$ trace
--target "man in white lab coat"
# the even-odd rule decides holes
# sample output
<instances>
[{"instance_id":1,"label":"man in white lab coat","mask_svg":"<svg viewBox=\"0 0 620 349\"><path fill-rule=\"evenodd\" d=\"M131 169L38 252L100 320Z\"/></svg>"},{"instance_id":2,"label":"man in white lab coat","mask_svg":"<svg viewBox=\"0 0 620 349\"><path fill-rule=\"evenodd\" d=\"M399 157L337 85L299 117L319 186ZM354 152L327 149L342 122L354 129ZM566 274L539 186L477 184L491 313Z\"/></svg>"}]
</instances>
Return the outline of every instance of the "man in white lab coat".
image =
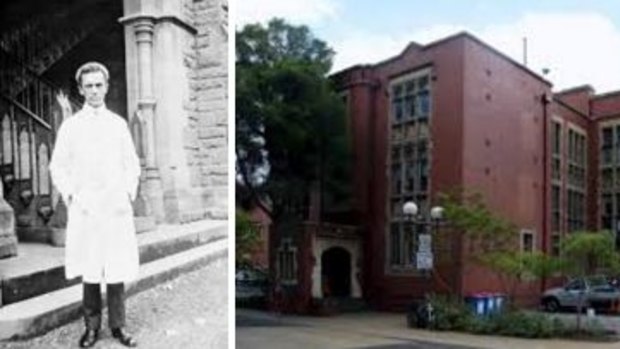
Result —
<instances>
[{"instance_id":1,"label":"man in white lab coat","mask_svg":"<svg viewBox=\"0 0 620 349\"><path fill-rule=\"evenodd\" d=\"M137 346L136 342L125 330L124 283L137 278L139 266L139 257L131 203L135 198L140 172L139 161L125 120L107 109L105 104L109 75L108 70L101 63L89 62L79 68L76 75L79 91L85 100L83 108L73 116L66 118L59 128L50 167L52 179L68 207L68 219L66 235L65 270L67 280L81 275L83 283L83 306L86 329L79 342L80 347L91 347L98 341L102 306L100 285L103 281L107 286L109 324L113 337L126 346ZM67 99L60 96L59 101L62 107L68 107Z\"/></svg>"}]
</instances>

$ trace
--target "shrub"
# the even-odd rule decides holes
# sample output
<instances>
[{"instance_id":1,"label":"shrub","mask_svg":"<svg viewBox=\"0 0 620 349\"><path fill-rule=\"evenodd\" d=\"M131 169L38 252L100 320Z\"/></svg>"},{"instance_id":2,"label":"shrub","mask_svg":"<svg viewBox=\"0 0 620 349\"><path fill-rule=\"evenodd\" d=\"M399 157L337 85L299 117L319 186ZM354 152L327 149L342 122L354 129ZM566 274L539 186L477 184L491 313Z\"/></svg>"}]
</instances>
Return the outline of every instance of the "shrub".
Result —
<instances>
[{"instance_id":1,"label":"shrub","mask_svg":"<svg viewBox=\"0 0 620 349\"><path fill-rule=\"evenodd\" d=\"M468 308L466 304L459 299L458 298L435 295L430 297L429 301L433 307L433 313L434 317L430 326L432 329L448 331L461 331L466 330L471 322L475 320L475 317Z\"/></svg>"},{"instance_id":2,"label":"shrub","mask_svg":"<svg viewBox=\"0 0 620 349\"><path fill-rule=\"evenodd\" d=\"M562 332L563 327L560 321L548 317L544 314L521 311L514 311L501 314L494 319L497 324L497 333L501 335L531 338L548 338L556 336Z\"/></svg>"},{"instance_id":3,"label":"shrub","mask_svg":"<svg viewBox=\"0 0 620 349\"><path fill-rule=\"evenodd\" d=\"M575 335L575 330L573 326L567 326L558 318L550 317L545 314L529 311L509 310L484 316L476 316L468 306L461 300L457 298L433 295L429 299L433 309L433 319L429 325L431 329L443 331L463 331L478 334L494 334L527 338L538 338L567 337ZM583 334L587 337L599 338L605 335L605 329L596 321L588 323Z\"/></svg>"}]
</instances>

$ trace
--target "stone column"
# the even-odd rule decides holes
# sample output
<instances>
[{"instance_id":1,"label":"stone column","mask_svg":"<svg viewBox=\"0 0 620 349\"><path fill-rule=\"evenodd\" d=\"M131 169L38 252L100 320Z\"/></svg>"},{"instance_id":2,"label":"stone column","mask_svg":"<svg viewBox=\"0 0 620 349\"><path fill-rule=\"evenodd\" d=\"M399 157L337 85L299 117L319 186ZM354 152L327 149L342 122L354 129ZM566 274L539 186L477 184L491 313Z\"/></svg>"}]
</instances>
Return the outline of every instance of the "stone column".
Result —
<instances>
[{"instance_id":1,"label":"stone column","mask_svg":"<svg viewBox=\"0 0 620 349\"><path fill-rule=\"evenodd\" d=\"M5 258L15 256L17 255L17 238L15 228L15 218L14 211L4 198L2 181L0 181L0 258Z\"/></svg>"},{"instance_id":2,"label":"stone column","mask_svg":"<svg viewBox=\"0 0 620 349\"><path fill-rule=\"evenodd\" d=\"M138 112L145 120L145 147L146 179L144 185L149 194L144 197L153 198L156 191L156 200L148 202L158 205L154 210L159 222L177 223L197 220L206 216L205 201L210 201L213 195L205 188L209 183L201 177L206 156L213 156L212 147L200 141L201 119L209 119L213 117L195 106L199 95L207 96L213 84L206 81L199 80L199 76L212 76L211 71L196 72L197 51L195 47L197 30L194 26L196 3L183 0L124 0L124 17L119 20L125 25L128 108L130 116ZM213 131L203 127L208 135ZM158 187L154 190L155 178ZM221 132L223 141L225 132Z\"/></svg>"},{"instance_id":3,"label":"stone column","mask_svg":"<svg viewBox=\"0 0 620 349\"><path fill-rule=\"evenodd\" d=\"M151 15L133 17L124 24L131 27L135 34L135 40L137 59L138 85L137 112L143 120L144 152L145 163L144 174L141 178L141 193L148 202L147 206L152 212L147 213L154 216L157 222L162 222L165 216L163 202L163 189L157 161L157 150L155 144L156 115L155 111L156 103L153 95L152 62L154 19Z\"/></svg>"}]
</instances>

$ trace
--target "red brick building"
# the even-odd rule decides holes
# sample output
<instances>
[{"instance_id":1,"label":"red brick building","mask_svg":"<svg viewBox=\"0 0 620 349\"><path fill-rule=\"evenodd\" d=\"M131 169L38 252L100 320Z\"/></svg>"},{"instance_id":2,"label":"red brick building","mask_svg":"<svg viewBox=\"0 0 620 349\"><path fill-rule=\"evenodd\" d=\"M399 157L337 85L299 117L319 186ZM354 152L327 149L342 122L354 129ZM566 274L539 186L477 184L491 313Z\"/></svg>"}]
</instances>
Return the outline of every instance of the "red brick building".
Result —
<instances>
[{"instance_id":1,"label":"red brick building","mask_svg":"<svg viewBox=\"0 0 620 349\"><path fill-rule=\"evenodd\" d=\"M362 299L375 309L399 309L427 292L450 290L462 295L483 291L502 291L501 284L492 274L471 262L470 254L459 235L438 236L449 249L436 253L435 267L440 278L430 278L418 271L412 258L417 247L417 238L402 215L402 205L409 200L416 202L425 216L437 202L439 193L460 187L480 191L491 210L520 227L520 249L558 253L560 237L574 230L618 227L620 220L620 92L597 95L588 85L553 94L551 82L468 33L460 33L424 46L412 43L400 54L377 64L354 66L332 75L346 103L354 157L354 209L361 218L358 228L341 240L356 241L340 247L350 255L339 261L349 263L350 284L358 285L360 291L354 294L350 285L348 296ZM325 284L324 249L316 247L324 245L321 231L305 235L303 244L294 247L296 261L288 279L298 281L298 299L325 299L325 290L316 284ZM536 283L518 285L518 302L534 303L544 285ZM277 252L284 244L274 239L271 244L276 268L283 268ZM333 239L332 249L340 246ZM358 268L357 276L351 271Z\"/></svg>"}]
</instances>

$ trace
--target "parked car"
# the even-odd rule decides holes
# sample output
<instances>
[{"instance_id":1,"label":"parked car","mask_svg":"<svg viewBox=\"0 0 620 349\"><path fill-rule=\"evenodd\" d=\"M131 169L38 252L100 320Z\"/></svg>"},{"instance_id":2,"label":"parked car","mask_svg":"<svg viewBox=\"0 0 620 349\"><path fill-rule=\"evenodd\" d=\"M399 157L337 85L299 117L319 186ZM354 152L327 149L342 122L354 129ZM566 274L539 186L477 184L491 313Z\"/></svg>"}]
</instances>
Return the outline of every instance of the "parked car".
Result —
<instances>
[{"instance_id":1,"label":"parked car","mask_svg":"<svg viewBox=\"0 0 620 349\"><path fill-rule=\"evenodd\" d=\"M268 291L269 281L267 273L259 269L249 266L244 266L236 270L235 277L235 297L238 305L257 306L261 306L265 301Z\"/></svg>"},{"instance_id":2,"label":"parked car","mask_svg":"<svg viewBox=\"0 0 620 349\"><path fill-rule=\"evenodd\" d=\"M619 289L620 289L620 276L613 276L608 278L610 284L615 287Z\"/></svg>"},{"instance_id":3,"label":"parked car","mask_svg":"<svg viewBox=\"0 0 620 349\"><path fill-rule=\"evenodd\" d=\"M620 289L614 287L606 277L600 276L595 277L577 278L570 280L565 286L549 289L544 292L541 301L545 310L553 312L565 308L577 309L580 298L582 296L582 305L584 308L591 307L600 310L617 310L620 302Z\"/></svg>"}]
</instances>

